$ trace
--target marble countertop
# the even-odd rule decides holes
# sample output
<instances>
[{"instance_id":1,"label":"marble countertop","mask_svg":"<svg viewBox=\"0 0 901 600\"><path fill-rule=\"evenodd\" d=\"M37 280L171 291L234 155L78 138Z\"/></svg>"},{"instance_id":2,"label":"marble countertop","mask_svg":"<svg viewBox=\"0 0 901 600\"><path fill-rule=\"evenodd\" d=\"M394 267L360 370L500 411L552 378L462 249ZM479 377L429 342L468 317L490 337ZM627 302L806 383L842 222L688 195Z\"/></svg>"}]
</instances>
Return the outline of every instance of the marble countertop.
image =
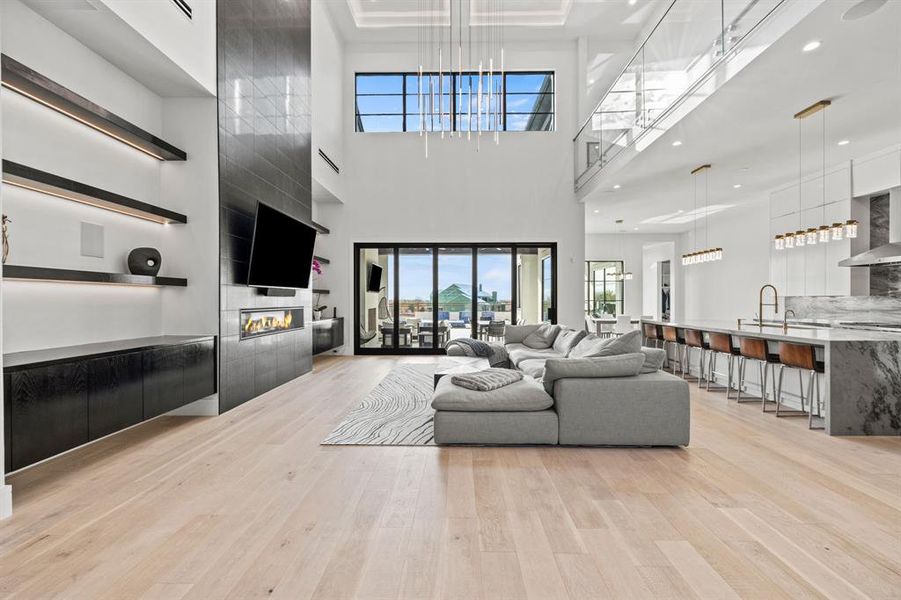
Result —
<instances>
[{"instance_id":1,"label":"marble countertop","mask_svg":"<svg viewBox=\"0 0 901 600\"><path fill-rule=\"evenodd\" d=\"M804 324L793 325L789 322L788 332L784 331L781 324L766 324L762 327L750 320L743 320L740 329L737 321L709 320L695 320L676 322L667 322L656 320L644 320L644 322L660 325L671 325L680 328L697 329L739 336L763 338L768 340L804 343L821 346L834 342L875 342L890 341L901 342L901 333L829 327L820 327Z\"/></svg>"}]
</instances>

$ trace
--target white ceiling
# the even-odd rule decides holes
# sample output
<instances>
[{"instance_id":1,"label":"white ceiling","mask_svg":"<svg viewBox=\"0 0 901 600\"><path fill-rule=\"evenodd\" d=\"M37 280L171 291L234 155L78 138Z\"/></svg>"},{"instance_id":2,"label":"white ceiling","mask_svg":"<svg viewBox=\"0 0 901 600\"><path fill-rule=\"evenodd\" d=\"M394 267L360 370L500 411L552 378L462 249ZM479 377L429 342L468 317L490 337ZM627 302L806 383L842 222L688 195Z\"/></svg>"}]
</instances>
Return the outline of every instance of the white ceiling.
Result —
<instances>
[{"instance_id":1,"label":"white ceiling","mask_svg":"<svg viewBox=\"0 0 901 600\"><path fill-rule=\"evenodd\" d=\"M691 229L694 221L686 216L694 209L690 170L710 162L710 202L724 207L724 215L733 206L766 198L772 189L797 180L799 167L798 124L793 114L820 99L831 99L833 104L827 111L827 162L832 165L901 143L901 1L889 1L876 13L857 21L842 21L841 15L858 0L828 0L676 125L614 174L600 173L598 188L586 197L586 231L593 234L624 230L643 233L680 232ZM800 48L810 40L821 40L821 48L805 54ZM836 145L843 139L851 140L846 146ZM614 220L622 219L626 222L618 227Z\"/></svg>"},{"instance_id":2,"label":"white ceiling","mask_svg":"<svg viewBox=\"0 0 901 600\"><path fill-rule=\"evenodd\" d=\"M668 0L637 0L632 4L626 0L330 0L326 4L345 41L353 43L402 42L417 42L418 28L423 12L438 23L447 24L449 11L452 6L455 23L461 10L464 25L485 23L491 10L502 5L506 40L573 40L580 36L591 36L619 40L634 40L657 8Z\"/></svg>"}]
</instances>

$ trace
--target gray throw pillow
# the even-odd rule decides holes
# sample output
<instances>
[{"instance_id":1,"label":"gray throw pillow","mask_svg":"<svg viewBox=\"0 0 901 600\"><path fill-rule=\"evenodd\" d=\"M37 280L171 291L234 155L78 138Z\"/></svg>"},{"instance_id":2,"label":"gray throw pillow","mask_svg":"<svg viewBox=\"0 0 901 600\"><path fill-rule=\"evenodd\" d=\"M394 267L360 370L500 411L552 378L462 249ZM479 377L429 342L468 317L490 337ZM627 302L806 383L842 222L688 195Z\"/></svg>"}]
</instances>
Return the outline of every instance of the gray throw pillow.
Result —
<instances>
[{"instance_id":1,"label":"gray throw pillow","mask_svg":"<svg viewBox=\"0 0 901 600\"><path fill-rule=\"evenodd\" d=\"M663 349L655 348L642 347L641 352L645 355L645 360L641 370L642 374L654 373L663 368L664 362L665 364L666 353Z\"/></svg>"},{"instance_id":2,"label":"gray throw pillow","mask_svg":"<svg viewBox=\"0 0 901 600\"><path fill-rule=\"evenodd\" d=\"M543 379L544 388L549 394L553 394L554 382L559 379L574 378L594 378L627 377L637 376L640 372L645 360L645 355L640 352L611 356L595 357L580 359L548 359L545 363L545 369Z\"/></svg>"},{"instance_id":3,"label":"gray throw pillow","mask_svg":"<svg viewBox=\"0 0 901 600\"><path fill-rule=\"evenodd\" d=\"M543 349L550 348L554 342L560 330L560 325L554 325L546 324L539 327L525 338L522 343L527 346L534 349Z\"/></svg>"},{"instance_id":4,"label":"gray throw pillow","mask_svg":"<svg viewBox=\"0 0 901 600\"><path fill-rule=\"evenodd\" d=\"M539 328L540 325L533 324L531 325L506 325L504 333L505 337L504 344L522 343L525 338Z\"/></svg>"},{"instance_id":5,"label":"gray throw pillow","mask_svg":"<svg viewBox=\"0 0 901 600\"><path fill-rule=\"evenodd\" d=\"M588 333L583 330L575 330L567 328L562 328L553 343L553 349L564 357L567 357L572 349Z\"/></svg>"},{"instance_id":6,"label":"gray throw pillow","mask_svg":"<svg viewBox=\"0 0 901 600\"><path fill-rule=\"evenodd\" d=\"M583 358L609 356L631 353L641 353L641 331L635 330L618 337L602 338L593 334L587 335L573 348L569 355L570 358Z\"/></svg>"}]
</instances>

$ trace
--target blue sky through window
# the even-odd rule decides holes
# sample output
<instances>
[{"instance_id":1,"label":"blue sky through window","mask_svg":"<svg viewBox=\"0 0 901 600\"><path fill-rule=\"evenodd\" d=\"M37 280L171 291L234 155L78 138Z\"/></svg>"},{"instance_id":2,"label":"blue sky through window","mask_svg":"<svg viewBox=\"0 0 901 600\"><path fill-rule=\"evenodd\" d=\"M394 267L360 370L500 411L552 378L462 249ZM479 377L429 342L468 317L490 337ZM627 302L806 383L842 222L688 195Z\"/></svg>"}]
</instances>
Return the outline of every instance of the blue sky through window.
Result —
<instances>
[{"instance_id":1,"label":"blue sky through window","mask_svg":"<svg viewBox=\"0 0 901 600\"><path fill-rule=\"evenodd\" d=\"M432 256L428 254L404 254L401 249L399 275L400 299L430 301L432 288ZM511 300L511 254L480 254L478 259L479 273L479 282L486 293L497 291L499 300ZM439 253L439 291L454 283L471 286L471 257L467 255L443 255Z\"/></svg>"}]
</instances>

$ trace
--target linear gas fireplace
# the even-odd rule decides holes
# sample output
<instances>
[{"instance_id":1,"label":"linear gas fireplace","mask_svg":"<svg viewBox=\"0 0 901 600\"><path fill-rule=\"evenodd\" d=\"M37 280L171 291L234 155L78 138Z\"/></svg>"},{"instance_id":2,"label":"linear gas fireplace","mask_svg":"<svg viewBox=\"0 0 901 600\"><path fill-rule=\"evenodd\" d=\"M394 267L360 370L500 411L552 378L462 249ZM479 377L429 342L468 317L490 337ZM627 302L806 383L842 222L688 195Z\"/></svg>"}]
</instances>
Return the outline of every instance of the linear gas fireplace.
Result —
<instances>
[{"instance_id":1,"label":"linear gas fireplace","mask_svg":"<svg viewBox=\"0 0 901 600\"><path fill-rule=\"evenodd\" d=\"M288 308L274 308L245 310L241 310L241 322L240 339L245 339L304 328L303 307L290 307Z\"/></svg>"}]
</instances>

